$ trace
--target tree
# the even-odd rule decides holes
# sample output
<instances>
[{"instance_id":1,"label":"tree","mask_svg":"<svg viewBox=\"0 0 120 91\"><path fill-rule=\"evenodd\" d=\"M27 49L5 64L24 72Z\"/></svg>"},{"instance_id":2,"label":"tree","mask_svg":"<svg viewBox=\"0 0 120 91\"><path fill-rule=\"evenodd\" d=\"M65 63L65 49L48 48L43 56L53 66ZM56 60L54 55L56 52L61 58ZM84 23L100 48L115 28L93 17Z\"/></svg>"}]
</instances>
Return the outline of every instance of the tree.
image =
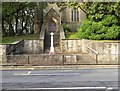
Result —
<instances>
[{"instance_id":1,"label":"tree","mask_svg":"<svg viewBox=\"0 0 120 91\"><path fill-rule=\"evenodd\" d=\"M2 15L3 13L2 17L3 21L2 22L2 26L3 36L15 36L25 34L29 34L39 32L41 29L41 27L43 23L43 10L45 6L46 8L46 3L40 2L3 2L2 7L3 8L2 13L3 11Z\"/></svg>"},{"instance_id":2,"label":"tree","mask_svg":"<svg viewBox=\"0 0 120 91\"><path fill-rule=\"evenodd\" d=\"M46 4L45 2L38 2L36 3L35 12L35 22L34 20L35 26L34 25L35 30L34 28L35 32L39 32L41 29L41 27L43 23L43 10Z\"/></svg>"},{"instance_id":3,"label":"tree","mask_svg":"<svg viewBox=\"0 0 120 91\"><path fill-rule=\"evenodd\" d=\"M25 2L27 3L19 2L3 2L2 5L2 26L3 36L8 36L21 35L27 33L33 33L30 31L33 31L33 26L31 24L35 25L33 23L29 24L28 22L32 22L34 19L34 8L35 4L33 3L28 2L30 3ZM29 28L31 29L28 29Z\"/></svg>"},{"instance_id":4,"label":"tree","mask_svg":"<svg viewBox=\"0 0 120 91\"><path fill-rule=\"evenodd\" d=\"M85 2L82 6L82 8L86 11L87 17L87 19L86 20L82 22L82 24L78 29L77 36L78 38L95 39L120 39L120 2ZM80 5L79 3L77 7L81 6Z\"/></svg>"}]
</instances>

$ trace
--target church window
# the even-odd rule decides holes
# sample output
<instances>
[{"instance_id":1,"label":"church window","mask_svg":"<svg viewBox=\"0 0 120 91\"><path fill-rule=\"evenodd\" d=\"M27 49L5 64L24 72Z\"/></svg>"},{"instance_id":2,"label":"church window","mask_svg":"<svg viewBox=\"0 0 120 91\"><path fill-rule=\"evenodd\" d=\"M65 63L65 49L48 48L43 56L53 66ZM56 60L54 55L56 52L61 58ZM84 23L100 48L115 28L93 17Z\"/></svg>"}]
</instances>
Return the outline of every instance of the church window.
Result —
<instances>
[{"instance_id":1,"label":"church window","mask_svg":"<svg viewBox=\"0 0 120 91\"><path fill-rule=\"evenodd\" d=\"M73 14L71 14L72 16L71 17L72 21L79 21L79 13L78 9L73 9L71 13Z\"/></svg>"}]
</instances>

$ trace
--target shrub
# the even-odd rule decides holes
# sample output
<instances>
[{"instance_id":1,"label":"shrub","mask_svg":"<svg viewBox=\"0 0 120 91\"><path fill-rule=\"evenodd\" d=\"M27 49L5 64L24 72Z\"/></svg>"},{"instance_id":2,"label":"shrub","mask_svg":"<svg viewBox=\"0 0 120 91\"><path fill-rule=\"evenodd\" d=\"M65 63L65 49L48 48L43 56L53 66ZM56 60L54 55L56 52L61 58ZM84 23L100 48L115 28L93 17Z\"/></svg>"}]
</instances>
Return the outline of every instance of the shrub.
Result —
<instances>
[{"instance_id":1,"label":"shrub","mask_svg":"<svg viewBox=\"0 0 120 91\"><path fill-rule=\"evenodd\" d=\"M117 24L118 22L117 17L114 15L105 15L102 21L101 22L103 25L108 26L112 26L113 24Z\"/></svg>"},{"instance_id":2,"label":"shrub","mask_svg":"<svg viewBox=\"0 0 120 91\"><path fill-rule=\"evenodd\" d=\"M69 38L70 39L76 39L77 38L76 34L72 34Z\"/></svg>"},{"instance_id":3,"label":"shrub","mask_svg":"<svg viewBox=\"0 0 120 91\"><path fill-rule=\"evenodd\" d=\"M79 38L88 38L90 33L90 31L89 30L92 24L92 22L87 19L84 21L83 21L82 25L77 29L78 33L77 31L76 36Z\"/></svg>"},{"instance_id":4,"label":"shrub","mask_svg":"<svg viewBox=\"0 0 120 91\"><path fill-rule=\"evenodd\" d=\"M70 26L69 25L64 23L63 25L62 23L63 28L65 32L70 32L71 30L70 31Z\"/></svg>"},{"instance_id":5,"label":"shrub","mask_svg":"<svg viewBox=\"0 0 120 91\"><path fill-rule=\"evenodd\" d=\"M83 23L80 28L78 28L78 31L77 34L76 34L78 38L86 38L86 39L103 39L103 37L102 36L103 35L102 33L104 33L105 32L104 29L101 29L103 26L101 22L92 22L92 21L87 20L84 22ZM102 34L102 35L101 35Z\"/></svg>"},{"instance_id":6,"label":"shrub","mask_svg":"<svg viewBox=\"0 0 120 91\"><path fill-rule=\"evenodd\" d=\"M108 28L105 38L106 39L118 39L120 35L120 26L113 25L113 26Z\"/></svg>"},{"instance_id":7,"label":"shrub","mask_svg":"<svg viewBox=\"0 0 120 91\"><path fill-rule=\"evenodd\" d=\"M115 23L118 23L116 21L112 20L112 17L111 20L109 20L107 18L108 23L110 22L108 21L113 21L111 22L112 26L106 26L105 21L103 24L103 21L98 22L87 20L86 20L82 23L81 27L79 27L77 31L78 31L76 34L77 37L79 38L92 39L96 40L107 39L120 39L119 36L120 38L120 26L115 25Z\"/></svg>"}]
</instances>

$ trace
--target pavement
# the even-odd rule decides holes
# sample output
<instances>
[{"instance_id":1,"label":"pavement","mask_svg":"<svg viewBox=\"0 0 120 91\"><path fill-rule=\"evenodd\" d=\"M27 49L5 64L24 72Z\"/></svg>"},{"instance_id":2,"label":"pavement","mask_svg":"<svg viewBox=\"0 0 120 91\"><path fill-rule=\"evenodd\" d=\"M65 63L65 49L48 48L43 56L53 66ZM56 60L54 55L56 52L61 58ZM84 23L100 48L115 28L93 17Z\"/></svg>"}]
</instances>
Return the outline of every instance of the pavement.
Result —
<instances>
[{"instance_id":1,"label":"pavement","mask_svg":"<svg viewBox=\"0 0 120 91\"><path fill-rule=\"evenodd\" d=\"M67 89L69 89L69 91L73 91L73 89L77 91L118 91L118 68L98 68L84 69L80 68L74 69L45 69L30 68L32 69L27 69L21 70L23 69L15 70L10 70L4 69L2 72L2 88L7 90L2 90L5 91L66 91L63 89L66 89L68 91ZM89 90L87 89L88 87L92 89ZM62 88L61 90L59 89ZM53 89L55 90L50 90ZM43 90L40 90L41 89Z\"/></svg>"},{"instance_id":2,"label":"pavement","mask_svg":"<svg viewBox=\"0 0 120 91\"><path fill-rule=\"evenodd\" d=\"M19 65L13 66L12 65L8 66L10 65L0 66L0 70L26 70L37 69L41 69L39 70L44 69L42 70L51 69L90 69L103 68L117 68L120 66L116 65L103 65L105 64L101 65L95 65L89 64L91 65L63 65L49 66L32 66L28 65L24 66L17 66Z\"/></svg>"}]
</instances>

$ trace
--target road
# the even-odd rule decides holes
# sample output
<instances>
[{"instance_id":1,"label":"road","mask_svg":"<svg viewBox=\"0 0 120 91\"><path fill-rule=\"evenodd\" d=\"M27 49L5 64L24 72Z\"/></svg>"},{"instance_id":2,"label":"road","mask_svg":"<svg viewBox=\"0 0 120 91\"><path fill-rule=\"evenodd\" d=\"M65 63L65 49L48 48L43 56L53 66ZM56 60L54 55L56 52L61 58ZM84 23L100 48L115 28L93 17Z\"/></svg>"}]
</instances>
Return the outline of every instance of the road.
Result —
<instances>
[{"instance_id":1,"label":"road","mask_svg":"<svg viewBox=\"0 0 120 91\"><path fill-rule=\"evenodd\" d=\"M6 70L2 71L2 85L3 89L9 89L20 88L24 89L29 88L66 88L83 87L81 88L88 87L100 87L114 88L118 87L118 70L117 68L111 69L113 68L108 69L108 68L106 69L82 69L64 70L37 70L33 69L29 70L15 70L9 71L11 70ZM111 91L113 90L108 90ZM95 91L97 91L96 89Z\"/></svg>"}]
</instances>

